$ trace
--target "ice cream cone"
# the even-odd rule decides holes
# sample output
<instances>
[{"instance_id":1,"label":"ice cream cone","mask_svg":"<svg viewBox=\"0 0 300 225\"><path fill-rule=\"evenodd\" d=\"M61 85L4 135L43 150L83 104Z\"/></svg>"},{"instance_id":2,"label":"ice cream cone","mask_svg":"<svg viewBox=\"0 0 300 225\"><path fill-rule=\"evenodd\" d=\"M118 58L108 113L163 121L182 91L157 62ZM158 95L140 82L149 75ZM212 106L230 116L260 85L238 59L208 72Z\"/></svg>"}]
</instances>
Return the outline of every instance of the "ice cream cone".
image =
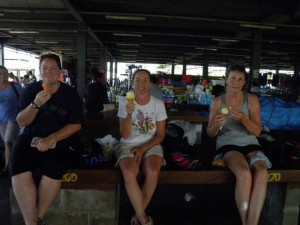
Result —
<instances>
[{"instance_id":1,"label":"ice cream cone","mask_svg":"<svg viewBox=\"0 0 300 225\"><path fill-rule=\"evenodd\" d=\"M127 91L126 97L128 101L128 102L133 103L135 98L135 95L133 91L129 91L128 93Z\"/></svg>"},{"instance_id":2,"label":"ice cream cone","mask_svg":"<svg viewBox=\"0 0 300 225\"><path fill-rule=\"evenodd\" d=\"M227 116L229 113L231 109L231 107L227 108L229 107L223 107L221 110L221 114L225 116ZM222 126L218 129L221 130L222 130L223 126Z\"/></svg>"},{"instance_id":3,"label":"ice cream cone","mask_svg":"<svg viewBox=\"0 0 300 225\"><path fill-rule=\"evenodd\" d=\"M49 88L49 84L45 83L43 83L42 86L44 90L48 90Z\"/></svg>"},{"instance_id":4,"label":"ice cream cone","mask_svg":"<svg viewBox=\"0 0 300 225\"><path fill-rule=\"evenodd\" d=\"M228 115L228 114L230 110L230 108L225 107L221 109L221 113L224 115Z\"/></svg>"}]
</instances>

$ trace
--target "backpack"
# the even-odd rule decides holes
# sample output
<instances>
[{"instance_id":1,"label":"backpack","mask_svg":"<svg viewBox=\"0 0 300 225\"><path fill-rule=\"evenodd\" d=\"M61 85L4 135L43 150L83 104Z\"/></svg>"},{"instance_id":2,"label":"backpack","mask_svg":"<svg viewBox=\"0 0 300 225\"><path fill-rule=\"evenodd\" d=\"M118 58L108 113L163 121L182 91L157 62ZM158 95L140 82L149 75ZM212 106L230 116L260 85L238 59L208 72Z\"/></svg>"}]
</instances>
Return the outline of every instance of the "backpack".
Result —
<instances>
[{"instance_id":1,"label":"backpack","mask_svg":"<svg viewBox=\"0 0 300 225\"><path fill-rule=\"evenodd\" d=\"M188 143L187 137L183 137L184 135L184 129L179 126L175 124L169 123L166 126L166 133L165 138L161 145L163 146L165 155L165 160L167 161L168 167L175 168L175 169L179 167L187 170L189 169L193 169L202 164L200 162L200 157L195 154L194 155L194 150L193 146Z\"/></svg>"}]
</instances>

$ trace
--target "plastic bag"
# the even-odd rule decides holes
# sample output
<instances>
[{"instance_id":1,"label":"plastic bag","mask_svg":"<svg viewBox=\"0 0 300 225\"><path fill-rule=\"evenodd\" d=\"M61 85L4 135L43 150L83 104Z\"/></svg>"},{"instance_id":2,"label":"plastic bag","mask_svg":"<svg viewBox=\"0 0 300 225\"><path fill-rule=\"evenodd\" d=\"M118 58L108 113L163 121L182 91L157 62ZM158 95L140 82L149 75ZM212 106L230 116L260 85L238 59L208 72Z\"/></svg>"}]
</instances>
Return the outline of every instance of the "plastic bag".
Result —
<instances>
[{"instance_id":1,"label":"plastic bag","mask_svg":"<svg viewBox=\"0 0 300 225\"><path fill-rule=\"evenodd\" d=\"M174 124L182 128L184 132L183 137L187 137L188 143L191 145L197 144L201 144L202 130L202 124L191 123L187 121L181 120L174 120L172 121L171 121L167 124Z\"/></svg>"}]
</instances>

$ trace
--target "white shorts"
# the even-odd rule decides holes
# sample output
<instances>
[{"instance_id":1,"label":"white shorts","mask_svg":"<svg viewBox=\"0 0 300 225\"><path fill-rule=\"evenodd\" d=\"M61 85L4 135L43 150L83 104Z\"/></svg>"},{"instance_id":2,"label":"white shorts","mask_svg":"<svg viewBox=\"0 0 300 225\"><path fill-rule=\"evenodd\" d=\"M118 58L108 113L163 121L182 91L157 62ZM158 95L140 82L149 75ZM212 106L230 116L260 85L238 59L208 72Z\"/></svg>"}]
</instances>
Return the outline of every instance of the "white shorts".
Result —
<instances>
[{"instance_id":1,"label":"white shorts","mask_svg":"<svg viewBox=\"0 0 300 225\"><path fill-rule=\"evenodd\" d=\"M270 169L272 167L272 163L270 161L264 153L260 151L257 151L255 156L249 159L248 162L250 167L257 161L264 161L266 164L268 169Z\"/></svg>"},{"instance_id":2,"label":"white shorts","mask_svg":"<svg viewBox=\"0 0 300 225\"><path fill-rule=\"evenodd\" d=\"M1 121L0 126L0 130L1 138L2 138L4 142L13 142L19 134L20 128L16 122L14 121L8 121L10 122L2 123Z\"/></svg>"},{"instance_id":3,"label":"white shorts","mask_svg":"<svg viewBox=\"0 0 300 225\"><path fill-rule=\"evenodd\" d=\"M134 158L134 154L130 152L132 151L131 150L141 145L127 144L122 143L114 147L115 154L117 161L115 165L116 166L118 166L119 162L122 158L129 157ZM156 145L145 152L143 158L144 158L151 155L157 155L161 157L163 161L163 165L166 165L166 162L164 158L164 153L163 149L161 145Z\"/></svg>"}]
</instances>

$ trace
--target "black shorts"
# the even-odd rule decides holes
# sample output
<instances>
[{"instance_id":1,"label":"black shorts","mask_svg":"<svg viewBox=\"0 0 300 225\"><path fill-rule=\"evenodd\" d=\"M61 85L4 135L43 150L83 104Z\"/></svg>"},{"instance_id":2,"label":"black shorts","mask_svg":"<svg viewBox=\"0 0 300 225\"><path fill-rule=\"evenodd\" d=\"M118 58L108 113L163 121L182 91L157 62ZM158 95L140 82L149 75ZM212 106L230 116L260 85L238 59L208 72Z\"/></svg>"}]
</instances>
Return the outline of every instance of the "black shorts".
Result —
<instances>
[{"instance_id":1,"label":"black shorts","mask_svg":"<svg viewBox=\"0 0 300 225\"><path fill-rule=\"evenodd\" d=\"M40 169L42 174L50 178L58 180L62 179L63 176L69 166L76 157L76 152L73 151L74 147L70 148L70 141L66 139L66 140L59 141L54 149L50 149L45 152L41 152L36 149L38 148L29 147L33 136L25 134L21 134L15 141L10 156L9 167L11 176L13 176L25 172L29 171L33 172Z\"/></svg>"},{"instance_id":2,"label":"black shorts","mask_svg":"<svg viewBox=\"0 0 300 225\"><path fill-rule=\"evenodd\" d=\"M224 156L227 152L232 151L237 151L241 153L246 156L248 153L258 151L262 151L262 147L259 145L252 145L242 146L230 145L227 145L223 146L218 149L217 150L215 154L216 156L220 154L222 154Z\"/></svg>"}]
</instances>

